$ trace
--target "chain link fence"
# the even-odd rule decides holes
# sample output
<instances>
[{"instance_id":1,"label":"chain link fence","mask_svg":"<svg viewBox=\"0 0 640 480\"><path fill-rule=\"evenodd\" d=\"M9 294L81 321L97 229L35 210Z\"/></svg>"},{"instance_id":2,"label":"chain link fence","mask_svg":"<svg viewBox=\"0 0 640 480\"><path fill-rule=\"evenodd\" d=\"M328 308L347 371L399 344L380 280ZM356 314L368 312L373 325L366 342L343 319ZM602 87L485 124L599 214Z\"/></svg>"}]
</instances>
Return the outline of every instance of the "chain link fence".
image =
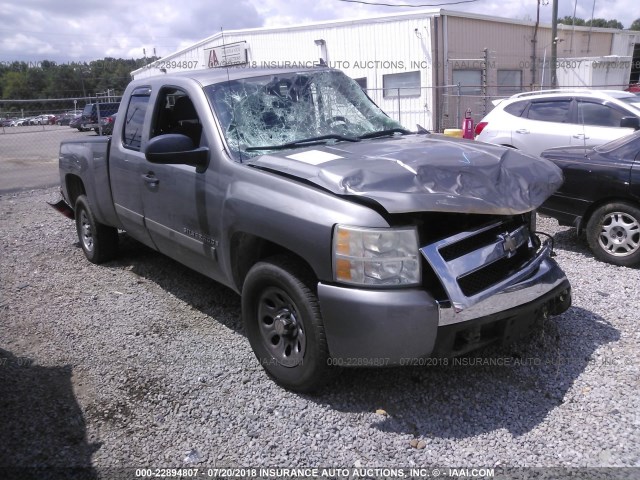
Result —
<instances>
[{"instance_id":1,"label":"chain link fence","mask_svg":"<svg viewBox=\"0 0 640 480\"><path fill-rule=\"evenodd\" d=\"M101 134L102 126L98 119L114 112L120 100L116 95L107 97L88 97L67 99L0 100L0 161L17 163L25 161L56 161L61 140ZM81 121L83 111L87 105L92 105L86 118Z\"/></svg>"},{"instance_id":2,"label":"chain link fence","mask_svg":"<svg viewBox=\"0 0 640 480\"><path fill-rule=\"evenodd\" d=\"M119 103L120 96L103 96L78 98L17 100L0 100L0 161L56 160L61 140L101 134L100 125L76 123L86 105L95 105L94 110L101 117L114 112L113 105ZM418 125L435 132L442 132L448 128L461 128L467 109L476 124L494 108L493 100L507 97L519 91L514 90L502 95L490 95L485 92L494 92L497 88L484 85L476 87L457 84L432 87L383 89L379 88L364 89L370 98L392 118L413 131ZM99 111L102 105L104 111Z\"/></svg>"},{"instance_id":3,"label":"chain link fence","mask_svg":"<svg viewBox=\"0 0 640 480\"><path fill-rule=\"evenodd\" d=\"M475 123L479 122L482 118L494 108L492 101L499 98L504 98L509 95L494 96L486 94L468 94L469 88L458 84L433 87L410 88L376 89L370 88L365 90L369 97L392 118L412 130L418 125L436 132L441 132L448 128L461 128L466 111L470 110ZM473 90L480 90L479 86Z\"/></svg>"}]
</instances>

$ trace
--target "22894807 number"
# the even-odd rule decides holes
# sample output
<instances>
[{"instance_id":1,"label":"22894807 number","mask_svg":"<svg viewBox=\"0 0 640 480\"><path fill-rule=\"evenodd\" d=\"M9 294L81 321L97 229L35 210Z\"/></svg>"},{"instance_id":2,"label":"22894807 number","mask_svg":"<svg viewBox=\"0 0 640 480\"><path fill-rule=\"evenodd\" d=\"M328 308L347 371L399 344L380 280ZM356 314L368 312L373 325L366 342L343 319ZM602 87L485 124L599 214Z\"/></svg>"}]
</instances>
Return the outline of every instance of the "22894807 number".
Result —
<instances>
[{"instance_id":1,"label":"22894807 number","mask_svg":"<svg viewBox=\"0 0 640 480\"><path fill-rule=\"evenodd\" d=\"M161 61L156 64L157 69L193 69L198 67L198 61L176 60L171 61Z\"/></svg>"},{"instance_id":2,"label":"22894807 number","mask_svg":"<svg viewBox=\"0 0 640 480\"><path fill-rule=\"evenodd\" d=\"M147 468L135 469L135 478L182 478L197 477L199 474L199 468L159 468L153 469Z\"/></svg>"}]
</instances>

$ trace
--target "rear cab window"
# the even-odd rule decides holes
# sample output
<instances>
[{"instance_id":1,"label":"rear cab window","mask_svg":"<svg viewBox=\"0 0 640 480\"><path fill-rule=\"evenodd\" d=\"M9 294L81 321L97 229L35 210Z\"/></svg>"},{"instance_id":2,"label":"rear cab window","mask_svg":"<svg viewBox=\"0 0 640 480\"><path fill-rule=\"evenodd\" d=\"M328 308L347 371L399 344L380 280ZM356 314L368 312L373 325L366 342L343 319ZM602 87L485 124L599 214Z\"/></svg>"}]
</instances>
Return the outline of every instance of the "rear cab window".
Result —
<instances>
[{"instance_id":1,"label":"rear cab window","mask_svg":"<svg viewBox=\"0 0 640 480\"><path fill-rule=\"evenodd\" d=\"M126 112L122 135L122 143L125 148L139 151L141 147L141 142L143 131L144 121L148 107L151 91L149 87L138 87L132 92Z\"/></svg>"}]
</instances>

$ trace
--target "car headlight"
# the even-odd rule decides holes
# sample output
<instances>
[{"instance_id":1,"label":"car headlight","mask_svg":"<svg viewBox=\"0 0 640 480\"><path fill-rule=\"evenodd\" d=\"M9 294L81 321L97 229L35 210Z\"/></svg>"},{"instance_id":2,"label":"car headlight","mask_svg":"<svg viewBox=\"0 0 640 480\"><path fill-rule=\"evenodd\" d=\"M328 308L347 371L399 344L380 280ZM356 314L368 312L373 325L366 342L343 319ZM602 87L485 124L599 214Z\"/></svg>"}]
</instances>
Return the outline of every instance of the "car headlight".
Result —
<instances>
[{"instance_id":1,"label":"car headlight","mask_svg":"<svg viewBox=\"0 0 640 480\"><path fill-rule=\"evenodd\" d=\"M414 227L392 228L367 228L335 225L333 241L333 257L334 277L336 281L349 284L373 286L404 286L421 284L421 264L418 253L417 231Z\"/></svg>"}]
</instances>

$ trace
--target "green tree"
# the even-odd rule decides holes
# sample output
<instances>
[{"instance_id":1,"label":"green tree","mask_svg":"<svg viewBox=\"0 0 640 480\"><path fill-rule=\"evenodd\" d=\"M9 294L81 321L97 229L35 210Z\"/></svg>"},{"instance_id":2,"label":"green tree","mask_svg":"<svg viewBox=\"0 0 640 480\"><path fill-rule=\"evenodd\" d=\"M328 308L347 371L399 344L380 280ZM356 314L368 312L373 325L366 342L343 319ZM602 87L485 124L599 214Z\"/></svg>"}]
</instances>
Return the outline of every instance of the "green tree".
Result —
<instances>
[{"instance_id":1,"label":"green tree","mask_svg":"<svg viewBox=\"0 0 640 480\"><path fill-rule=\"evenodd\" d=\"M574 17L570 16L566 16L558 19L558 23L568 25L573 25L574 23ZM575 20L575 25L578 26L584 26L585 24L585 20L576 17Z\"/></svg>"},{"instance_id":2,"label":"green tree","mask_svg":"<svg viewBox=\"0 0 640 480\"><path fill-rule=\"evenodd\" d=\"M632 23L629 30L640 31L640 18L636 18Z\"/></svg>"},{"instance_id":3,"label":"green tree","mask_svg":"<svg viewBox=\"0 0 640 480\"><path fill-rule=\"evenodd\" d=\"M10 64L0 64L0 98L9 99L66 98L79 98L85 96L94 96L98 93L104 93L108 91L113 95L121 95L131 79L130 72L139 68L157 59L157 57L142 59L119 59L109 57L88 62L79 62L60 64L45 59L39 62L14 62Z\"/></svg>"},{"instance_id":4,"label":"green tree","mask_svg":"<svg viewBox=\"0 0 640 480\"><path fill-rule=\"evenodd\" d=\"M623 29L624 27L620 21L614 19L610 20L598 18L591 20L586 20L579 18L575 18L571 16L566 16L558 19L558 23L567 25L584 26L591 26L599 28L608 28Z\"/></svg>"},{"instance_id":5,"label":"green tree","mask_svg":"<svg viewBox=\"0 0 640 480\"><path fill-rule=\"evenodd\" d=\"M25 99L29 98L30 92L27 82L26 74L24 72L14 71L7 71L2 78L2 85L3 99Z\"/></svg>"}]
</instances>

